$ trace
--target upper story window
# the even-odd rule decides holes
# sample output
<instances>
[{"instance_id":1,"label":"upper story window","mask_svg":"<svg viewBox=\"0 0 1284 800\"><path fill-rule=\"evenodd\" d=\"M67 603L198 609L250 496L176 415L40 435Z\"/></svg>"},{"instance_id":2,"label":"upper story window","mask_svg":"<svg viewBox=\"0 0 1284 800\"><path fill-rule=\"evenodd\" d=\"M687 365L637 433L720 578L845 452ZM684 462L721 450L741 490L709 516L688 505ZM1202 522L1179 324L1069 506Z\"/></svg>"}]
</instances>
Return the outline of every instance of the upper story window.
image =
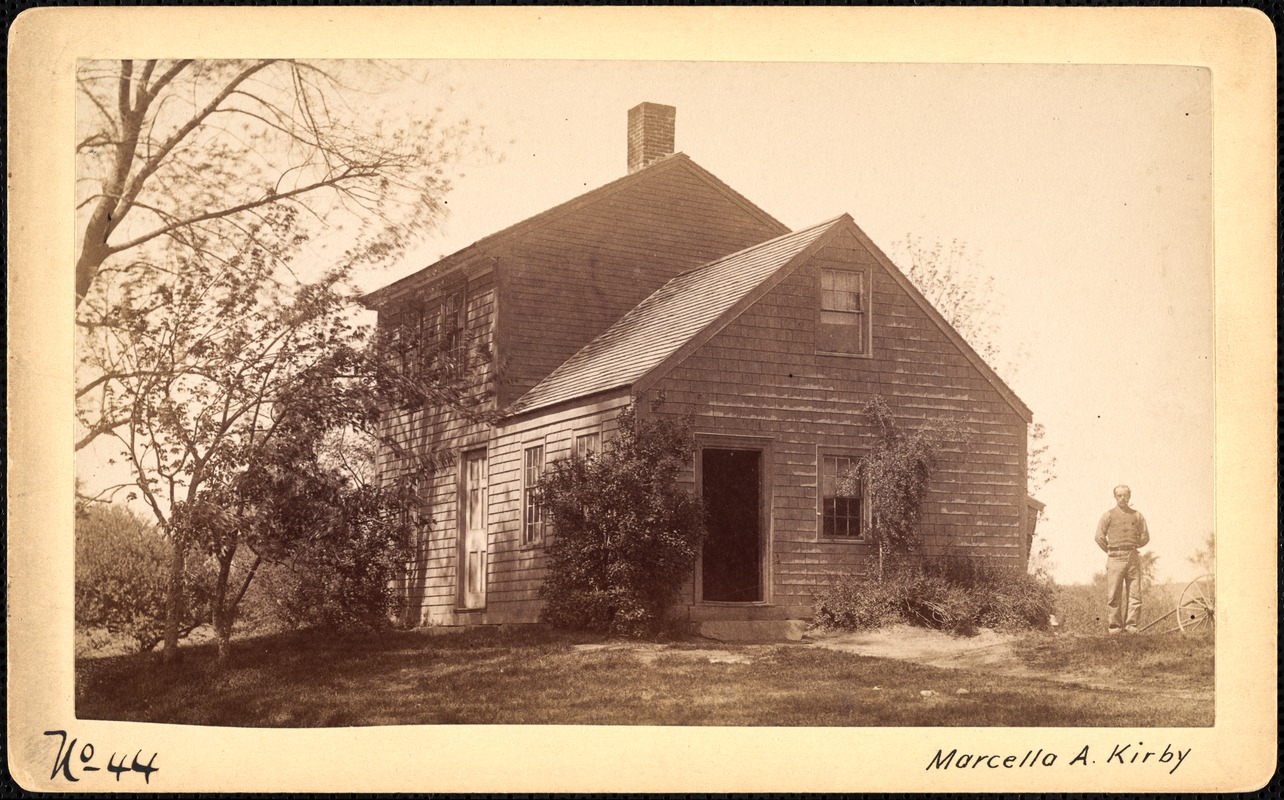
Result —
<instances>
[{"instance_id":1,"label":"upper story window","mask_svg":"<svg viewBox=\"0 0 1284 800\"><path fill-rule=\"evenodd\" d=\"M821 352L848 355L867 355L869 351L869 315L868 274L863 271L836 269L820 269L820 279L819 318L817 328L817 350Z\"/></svg>"},{"instance_id":2,"label":"upper story window","mask_svg":"<svg viewBox=\"0 0 1284 800\"><path fill-rule=\"evenodd\" d=\"M575 447L574 452L576 457L582 458L586 458L591 455L595 455L601 452L601 437L599 432L594 431L577 435L575 438Z\"/></svg>"},{"instance_id":3,"label":"upper story window","mask_svg":"<svg viewBox=\"0 0 1284 800\"><path fill-rule=\"evenodd\" d=\"M522 544L534 544L542 541L544 537L545 517L543 506L537 502L536 490L544 473L544 448L542 444L525 448L522 477L522 499L523 507Z\"/></svg>"},{"instance_id":4,"label":"upper story window","mask_svg":"<svg viewBox=\"0 0 1284 800\"><path fill-rule=\"evenodd\" d=\"M857 464L857 459L850 456L821 454L821 537L826 538L851 539L860 540L866 537L867 511L862 485L843 487L845 474Z\"/></svg>"},{"instance_id":5,"label":"upper story window","mask_svg":"<svg viewBox=\"0 0 1284 800\"><path fill-rule=\"evenodd\" d=\"M441 355L447 358L452 374L461 374L467 370L467 294L465 288L451 292L443 301L441 319Z\"/></svg>"}]
</instances>

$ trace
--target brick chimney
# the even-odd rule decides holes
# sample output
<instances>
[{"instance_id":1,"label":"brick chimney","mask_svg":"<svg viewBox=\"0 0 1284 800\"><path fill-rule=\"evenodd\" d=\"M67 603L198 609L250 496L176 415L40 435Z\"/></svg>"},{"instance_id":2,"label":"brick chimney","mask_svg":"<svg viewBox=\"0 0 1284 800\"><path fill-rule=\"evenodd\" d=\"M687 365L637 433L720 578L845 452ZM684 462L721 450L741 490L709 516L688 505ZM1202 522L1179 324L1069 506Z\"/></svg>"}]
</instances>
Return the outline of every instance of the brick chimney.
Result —
<instances>
[{"instance_id":1,"label":"brick chimney","mask_svg":"<svg viewBox=\"0 0 1284 800\"><path fill-rule=\"evenodd\" d=\"M674 153L676 107L644 102L628 111L628 129L627 134L628 154L628 173L632 174L658 160Z\"/></svg>"}]
</instances>

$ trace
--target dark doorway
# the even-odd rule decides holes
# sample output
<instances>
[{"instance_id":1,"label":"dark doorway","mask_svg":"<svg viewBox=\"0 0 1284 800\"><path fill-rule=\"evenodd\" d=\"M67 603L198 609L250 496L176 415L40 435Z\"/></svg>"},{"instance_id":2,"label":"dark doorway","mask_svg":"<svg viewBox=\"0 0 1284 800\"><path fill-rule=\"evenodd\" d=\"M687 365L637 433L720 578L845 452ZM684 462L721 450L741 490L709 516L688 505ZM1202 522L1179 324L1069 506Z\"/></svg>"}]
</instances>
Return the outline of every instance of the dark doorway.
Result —
<instances>
[{"instance_id":1,"label":"dark doorway","mask_svg":"<svg viewBox=\"0 0 1284 800\"><path fill-rule=\"evenodd\" d=\"M712 601L753 602L762 601L760 522L760 451L704 449L702 453L702 492L708 514L707 534L702 553L702 599Z\"/></svg>"}]
</instances>

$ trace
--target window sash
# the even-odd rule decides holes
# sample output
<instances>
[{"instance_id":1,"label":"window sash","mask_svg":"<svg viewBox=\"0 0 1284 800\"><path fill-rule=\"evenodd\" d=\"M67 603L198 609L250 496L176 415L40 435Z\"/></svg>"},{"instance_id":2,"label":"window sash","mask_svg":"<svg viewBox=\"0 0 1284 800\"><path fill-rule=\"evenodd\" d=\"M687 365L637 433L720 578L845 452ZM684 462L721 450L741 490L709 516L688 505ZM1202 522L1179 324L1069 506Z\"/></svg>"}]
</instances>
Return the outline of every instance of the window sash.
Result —
<instances>
[{"instance_id":1,"label":"window sash","mask_svg":"<svg viewBox=\"0 0 1284 800\"><path fill-rule=\"evenodd\" d=\"M865 539L864 516L865 508L863 486L856 497L844 497L838 495L839 476L855 464L856 459L849 456L821 455L821 491L822 495L821 512L821 534L823 538Z\"/></svg>"},{"instance_id":2,"label":"window sash","mask_svg":"<svg viewBox=\"0 0 1284 800\"><path fill-rule=\"evenodd\" d=\"M544 509L536 500L534 489L539 485L544 469L544 447L540 445L525 448L523 467L523 543L528 544L538 542L543 538L544 526Z\"/></svg>"},{"instance_id":3,"label":"window sash","mask_svg":"<svg viewBox=\"0 0 1284 800\"><path fill-rule=\"evenodd\" d=\"M842 270L821 269L821 311L843 314L859 314L865 310L864 273Z\"/></svg>"},{"instance_id":4,"label":"window sash","mask_svg":"<svg viewBox=\"0 0 1284 800\"><path fill-rule=\"evenodd\" d=\"M584 458L601 452L600 437L600 433L596 432L591 432L583 434L577 435L575 439L575 455L580 458Z\"/></svg>"}]
</instances>

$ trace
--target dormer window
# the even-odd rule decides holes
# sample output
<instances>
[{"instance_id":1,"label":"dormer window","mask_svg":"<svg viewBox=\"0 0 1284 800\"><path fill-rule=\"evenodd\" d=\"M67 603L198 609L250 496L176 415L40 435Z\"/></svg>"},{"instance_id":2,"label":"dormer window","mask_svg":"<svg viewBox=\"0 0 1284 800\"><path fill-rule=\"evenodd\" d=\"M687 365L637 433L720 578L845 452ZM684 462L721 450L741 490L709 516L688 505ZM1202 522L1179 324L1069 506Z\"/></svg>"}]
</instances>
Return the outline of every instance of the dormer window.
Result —
<instances>
[{"instance_id":1,"label":"dormer window","mask_svg":"<svg viewBox=\"0 0 1284 800\"><path fill-rule=\"evenodd\" d=\"M817 328L817 348L818 352L845 355L867 355L869 351L869 305L867 273L863 271L840 269L820 269L819 316Z\"/></svg>"}]
</instances>

